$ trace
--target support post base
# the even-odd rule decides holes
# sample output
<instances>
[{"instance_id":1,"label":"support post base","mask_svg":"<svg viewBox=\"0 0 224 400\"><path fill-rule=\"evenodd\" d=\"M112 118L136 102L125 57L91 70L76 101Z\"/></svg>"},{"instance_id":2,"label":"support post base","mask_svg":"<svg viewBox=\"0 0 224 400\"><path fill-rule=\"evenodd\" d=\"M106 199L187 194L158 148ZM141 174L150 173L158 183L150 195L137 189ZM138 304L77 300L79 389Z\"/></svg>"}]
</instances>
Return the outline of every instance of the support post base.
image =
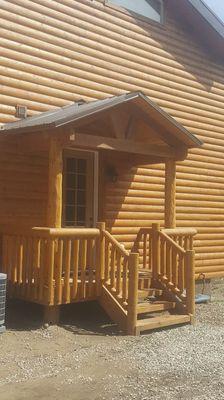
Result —
<instances>
[{"instance_id":1,"label":"support post base","mask_svg":"<svg viewBox=\"0 0 224 400\"><path fill-rule=\"evenodd\" d=\"M60 306L44 306L44 313L43 320L44 324L55 325L56 325L59 323L60 317Z\"/></svg>"}]
</instances>

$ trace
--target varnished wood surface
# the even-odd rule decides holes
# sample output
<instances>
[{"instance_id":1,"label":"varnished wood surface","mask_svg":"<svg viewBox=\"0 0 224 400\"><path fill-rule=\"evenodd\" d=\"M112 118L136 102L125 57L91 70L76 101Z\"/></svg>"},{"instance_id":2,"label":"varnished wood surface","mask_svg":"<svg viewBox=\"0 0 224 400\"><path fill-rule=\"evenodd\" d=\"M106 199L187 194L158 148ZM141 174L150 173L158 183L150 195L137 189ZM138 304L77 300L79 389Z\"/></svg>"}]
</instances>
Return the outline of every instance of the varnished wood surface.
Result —
<instances>
[{"instance_id":1,"label":"varnished wood surface","mask_svg":"<svg viewBox=\"0 0 224 400\"><path fill-rule=\"evenodd\" d=\"M182 28L172 15L166 15L164 26L150 22L143 22L129 15L104 5L104 1L36 0L12 0L2 2L0 13L1 22L0 103L0 123L14 120L15 104L25 104L28 108L28 115L63 106L81 98L88 100L99 99L129 91L141 90L204 142L203 149L192 149L186 161L177 165L177 227L197 227L198 233L195 243L196 251L196 273L205 273L210 277L224 276L224 201L224 160L223 156L224 120L224 97L223 66L216 63L191 34ZM131 168L118 167L119 177L115 185L107 184L105 218L108 226L119 241L131 248L138 229L158 221L164 223L164 165L153 165L140 164ZM17 154L15 147L1 152L0 171L0 224L27 224L33 226L46 225L47 180L47 157L42 153L33 155Z\"/></svg>"}]
</instances>

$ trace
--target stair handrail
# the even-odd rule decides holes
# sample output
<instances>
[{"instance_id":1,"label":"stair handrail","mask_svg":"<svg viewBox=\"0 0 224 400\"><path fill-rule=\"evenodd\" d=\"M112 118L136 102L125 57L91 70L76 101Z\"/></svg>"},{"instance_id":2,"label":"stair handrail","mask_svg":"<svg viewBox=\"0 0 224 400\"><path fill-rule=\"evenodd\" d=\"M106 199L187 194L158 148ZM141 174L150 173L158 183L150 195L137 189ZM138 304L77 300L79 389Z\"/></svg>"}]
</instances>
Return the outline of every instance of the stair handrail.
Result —
<instances>
[{"instance_id":1,"label":"stair handrail","mask_svg":"<svg viewBox=\"0 0 224 400\"><path fill-rule=\"evenodd\" d=\"M114 244L121 254L125 257L129 257L131 253L126 250L116 239L117 238L115 238L106 230L104 230L103 233L106 238L108 238L109 241L113 244Z\"/></svg>"},{"instance_id":2,"label":"stair handrail","mask_svg":"<svg viewBox=\"0 0 224 400\"><path fill-rule=\"evenodd\" d=\"M161 230L168 235L177 236L182 235L195 236L197 234L197 230L194 228L165 228Z\"/></svg>"},{"instance_id":3,"label":"stair handrail","mask_svg":"<svg viewBox=\"0 0 224 400\"><path fill-rule=\"evenodd\" d=\"M159 236L162 237L174 247L175 247L177 251L183 254L186 254L186 251L179 245L169 236L163 231L159 231Z\"/></svg>"},{"instance_id":4,"label":"stair handrail","mask_svg":"<svg viewBox=\"0 0 224 400\"><path fill-rule=\"evenodd\" d=\"M97 225L100 230L100 238L103 248L101 254L101 263L103 264L102 279L102 287L104 284L108 291L109 290L111 295L120 306L126 314L127 318L127 330L130 335L135 335L137 319L138 288L139 257L139 253L130 252L125 249L105 228L105 224L102 223ZM106 264L105 260L106 240L114 247L114 251L119 253L119 258L117 259L118 267L117 265L116 273L112 270L112 279L110 279L110 284L108 284L107 279ZM123 257L123 264L120 263L120 257ZM118 291L117 293L114 286L118 286ZM120 293L118 292L120 287Z\"/></svg>"},{"instance_id":5,"label":"stair handrail","mask_svg":"<svg viewBox=\"0 0 224 400\"><path fill-rule=\"evenodd\" d=\"M168 234L168 232L173 235L174 231L179 237L180 233L194 236L198 232L193 229L184 230L182 229L176 230L160 230L159 224L153 224L154 240L155 249L153 249L155 254L154 261L156 260L156 264L154 264L155 271L153 275L154 279L158 279L165 288L179 298L179 300L185 303L186 313L190 315L192 323L194 321L195 313L195 252L193 248L185 249L172 239ZM169 245L169 250L163 248L163 242ZM164 257L163 263L161 259L161 255ZM186 290L185 297L182 293ZM177 257L178 256L179 260L177 263ZM160 254L156 253L160 250ZM165 263L167 265L161 265ZM164 266L165 268L165 274L164 271Z\"/></svg>"}]
</instances>

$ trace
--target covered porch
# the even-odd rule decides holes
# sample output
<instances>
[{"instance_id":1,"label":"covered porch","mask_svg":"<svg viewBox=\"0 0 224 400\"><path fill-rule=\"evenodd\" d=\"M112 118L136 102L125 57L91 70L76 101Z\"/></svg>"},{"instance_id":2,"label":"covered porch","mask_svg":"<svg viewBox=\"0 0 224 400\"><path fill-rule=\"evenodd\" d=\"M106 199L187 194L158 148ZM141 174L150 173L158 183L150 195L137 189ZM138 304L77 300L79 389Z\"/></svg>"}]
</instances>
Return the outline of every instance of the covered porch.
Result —
<instances>
[{"instance_id":1,"label":"covered porch","mask_svg":"<svg viewBox=\"0 0 224 400\"><path fill-rule=\"evenodd\" d=\"M89 103L79 102L67 107L3 126L4 139L32 154L36 151L44 152L48 159L48 180L47 201L45 209L45 223L40 226L31 226L27 223L22 226L2 227L2 270L8 274L10 296L40 303L45 306L45 319L49 321L57 320L59 305L68 303L98 299L113 320L119 323L122 328L132 334L140 333L141 329L137 322L139 291L164 290L171 299L178 298L177 307L181 314L193 320L194 312L194 262L193 237L196 232L192 229L176 229L175 204L176 182L176 162L185 159L189 148L201 145L200 141L140 92L136 92ZM105 218L105 188L107 184L114 186L120 172L118 165L131 166L140 164L165 164L165 193L163 230L157 222L148 227L134 229L131 248L127 249L122 242L113 236L113 218ZM135 211L131 211L132 219Z\"/></svg>"}]
</instances>

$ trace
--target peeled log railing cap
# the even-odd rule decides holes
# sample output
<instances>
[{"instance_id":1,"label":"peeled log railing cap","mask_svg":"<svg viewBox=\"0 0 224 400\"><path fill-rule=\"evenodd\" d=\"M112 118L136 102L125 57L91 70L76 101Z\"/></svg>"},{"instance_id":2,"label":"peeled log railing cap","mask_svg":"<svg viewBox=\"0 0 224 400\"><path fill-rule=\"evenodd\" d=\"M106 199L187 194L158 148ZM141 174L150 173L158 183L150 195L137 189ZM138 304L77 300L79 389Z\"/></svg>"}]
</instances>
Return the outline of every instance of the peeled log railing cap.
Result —
<instances>
[{"instance_id":1,"label":"peeled log railing cap","mask_svg":"<svg viewBox=\"0 0 224 400\"><path fill-rule=\"evenodd\" d=\"M183 235L188 236L195 236L197 234L197 230L193 228L176 228L172 229L166 228L168 229L162 229L162 232L166 233L168 235L179 236Z\"/></svg>"},{"instance_id":2,"label":"peeled log railing cap","mask_svg":"<svg viewBox=\"0 0 224 400\"><path fill-rule=\"evenodd\" d=\"M75 237L79 238L84 237L94 237L99 236L100 232L99 229L95 228L58 228L38 227L34 227L32 230L32 234L36 234L40 236L47 237Z\"/></svg>"}]
</instances>

